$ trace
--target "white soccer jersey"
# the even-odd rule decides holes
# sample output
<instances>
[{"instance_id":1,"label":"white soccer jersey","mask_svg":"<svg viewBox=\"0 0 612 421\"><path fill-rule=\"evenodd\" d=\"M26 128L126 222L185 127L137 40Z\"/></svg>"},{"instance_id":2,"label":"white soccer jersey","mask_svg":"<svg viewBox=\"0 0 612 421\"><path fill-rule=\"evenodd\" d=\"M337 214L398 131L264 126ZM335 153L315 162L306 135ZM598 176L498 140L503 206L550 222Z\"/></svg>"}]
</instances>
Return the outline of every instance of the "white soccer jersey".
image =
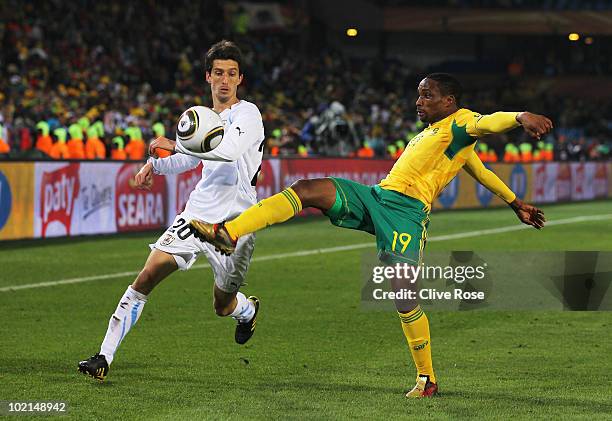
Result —
<instances>
[{"instance_id":1,"label":"white soccer jersey","mask_svg":"<svg viewBox=\"0 0 612 421\"><path fill-rule=\"evenodd\" d=\"M209 152L195 155L184 149L178 141L175 148L180 152L166 158L150 159L155 173L163 175L181 173L197 166L203 160L202 178L190 195L185 211L207 222L216 223L231 219L257 202L255 184L262 161L264 141L264 129L261 115L256 105L241 99L239 102L220 113L224 126L224 138L218 147Z\"/></svg>"}]
</instances>

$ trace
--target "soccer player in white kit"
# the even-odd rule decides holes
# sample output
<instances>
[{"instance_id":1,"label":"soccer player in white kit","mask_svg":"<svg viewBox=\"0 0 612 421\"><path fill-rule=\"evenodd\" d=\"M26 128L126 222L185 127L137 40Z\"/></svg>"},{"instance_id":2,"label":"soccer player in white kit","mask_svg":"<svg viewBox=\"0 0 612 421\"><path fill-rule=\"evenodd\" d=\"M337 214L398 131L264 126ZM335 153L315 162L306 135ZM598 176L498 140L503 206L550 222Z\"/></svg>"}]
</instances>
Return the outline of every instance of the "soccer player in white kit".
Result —
<instances>
[{"instance_id":1,"label":"soccer player in white kit","mask_svg":"<svg viewBox=\"0 0 612 421\"><path fill-rule=\"evenodd\" d=\"M243 78L241 69L242 55L238 47L232 42L224 40L210 47L205 59L206 79L211 88L214 110L219 113L224 123L224 136L222 142L212 151L195 156L170 139L159 137L152 142L149 148L150 154L157 148L181 152L162 159L150 158L135 177L135 185L140 188L151 188L154 174L175 174L194 168L203 160L202 178L191 194L184 210L151 248L151 252L142 270L123 295L110 319L107 331L99 352L78 365L78 371L104 381L119 344L138 319L152 289L175 270L188 270L201 253L206 256L214 272L214 306L217 316L232 316L237 322L235 341L240 344L246 343L254 332L259 304L257 297L247 297L238 290L244 282L254 247L255 235L244 236L237 244L236 252L230 256L223 255L212 246L195 238L188 222L192 219L221 222L235 217L257 202L255 185L261 165L265 137L261 114L255 104L237 98L237 89Z\"/></svg>"}]
</instances>

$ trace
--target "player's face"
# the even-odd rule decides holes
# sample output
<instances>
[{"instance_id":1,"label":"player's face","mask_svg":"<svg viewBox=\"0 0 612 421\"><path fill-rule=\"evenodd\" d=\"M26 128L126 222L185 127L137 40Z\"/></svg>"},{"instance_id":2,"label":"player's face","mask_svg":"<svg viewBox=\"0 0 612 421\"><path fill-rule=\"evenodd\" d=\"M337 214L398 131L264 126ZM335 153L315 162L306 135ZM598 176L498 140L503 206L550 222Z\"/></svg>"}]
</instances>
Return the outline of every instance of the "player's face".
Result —
<instances>
[{"instance_id":1,"label":"player's face","mask_svg":"<svg viewBox=\"0 0 612 421\"><path fill-rule=\"evenodd\" d=\"M420 120L427 123L434 123L444 118L450 114L451 109L454 105L454 101L453 97L448 95L444 96L441 93L437 81L425 78L419 83L418 90L418 97L416 102L417 114Z\"/></svg>"},{"instance_id":2,"label":"player's face","mask_svg":"<svg viewBox=\"0 0 612 421\"><path fill-rule=\"evenodd\" d=\"M212 95L219 101L223 103L230 101L236 98L237 89L242 81L242 76L240 73L238 63L234 60L217 60L219 59L213 61L213 65L211 71L206 73L206 80L211 86Z\"/></svg>"}]
</instances>

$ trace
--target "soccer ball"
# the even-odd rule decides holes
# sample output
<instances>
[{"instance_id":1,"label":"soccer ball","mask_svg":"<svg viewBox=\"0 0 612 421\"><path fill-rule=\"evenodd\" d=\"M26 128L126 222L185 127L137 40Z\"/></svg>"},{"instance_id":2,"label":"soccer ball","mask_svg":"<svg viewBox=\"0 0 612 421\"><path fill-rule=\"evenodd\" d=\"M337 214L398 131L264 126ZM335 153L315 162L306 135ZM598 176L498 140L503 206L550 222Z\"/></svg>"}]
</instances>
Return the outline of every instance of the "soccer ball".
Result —
<instances>
[{"instance_id":1,"label":"soccer ball","mask_svg":"<svg viewBox=\"0 0 612 421\"><path fill-rule=\"evenodd\" d=\"M220 115L208 107L200 106L193 106L185 111L180 117L177 124L176 137L177 141L186 149L191 152L198 153L203 153L208 152L214 149L221 143L224 133L224 127Z\"/></svg>"}]
</instances>

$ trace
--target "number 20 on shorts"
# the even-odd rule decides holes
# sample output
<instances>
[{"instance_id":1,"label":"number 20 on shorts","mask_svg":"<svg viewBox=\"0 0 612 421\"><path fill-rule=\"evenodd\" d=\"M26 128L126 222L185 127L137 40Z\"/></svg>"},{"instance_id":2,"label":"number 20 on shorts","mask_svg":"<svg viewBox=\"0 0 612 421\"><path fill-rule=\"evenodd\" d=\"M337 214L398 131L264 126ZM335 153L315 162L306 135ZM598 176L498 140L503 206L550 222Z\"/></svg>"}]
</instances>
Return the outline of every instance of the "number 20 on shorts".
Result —
<instances>
[{"instance_id":1,"label":"number 20 on shorts","mask_svg":"<svg viewBox=\"0 0 612 421\"><path fill-rule=\"evenodd\" d=\"M394 236L393 238L392 247L392 251L396 251L396 247L398 239L402 246L401 253L404 253L410 242L412 238L410 234L406 233L398 233L397 231L393 231Z\"/></svg>"}]
</instances>

